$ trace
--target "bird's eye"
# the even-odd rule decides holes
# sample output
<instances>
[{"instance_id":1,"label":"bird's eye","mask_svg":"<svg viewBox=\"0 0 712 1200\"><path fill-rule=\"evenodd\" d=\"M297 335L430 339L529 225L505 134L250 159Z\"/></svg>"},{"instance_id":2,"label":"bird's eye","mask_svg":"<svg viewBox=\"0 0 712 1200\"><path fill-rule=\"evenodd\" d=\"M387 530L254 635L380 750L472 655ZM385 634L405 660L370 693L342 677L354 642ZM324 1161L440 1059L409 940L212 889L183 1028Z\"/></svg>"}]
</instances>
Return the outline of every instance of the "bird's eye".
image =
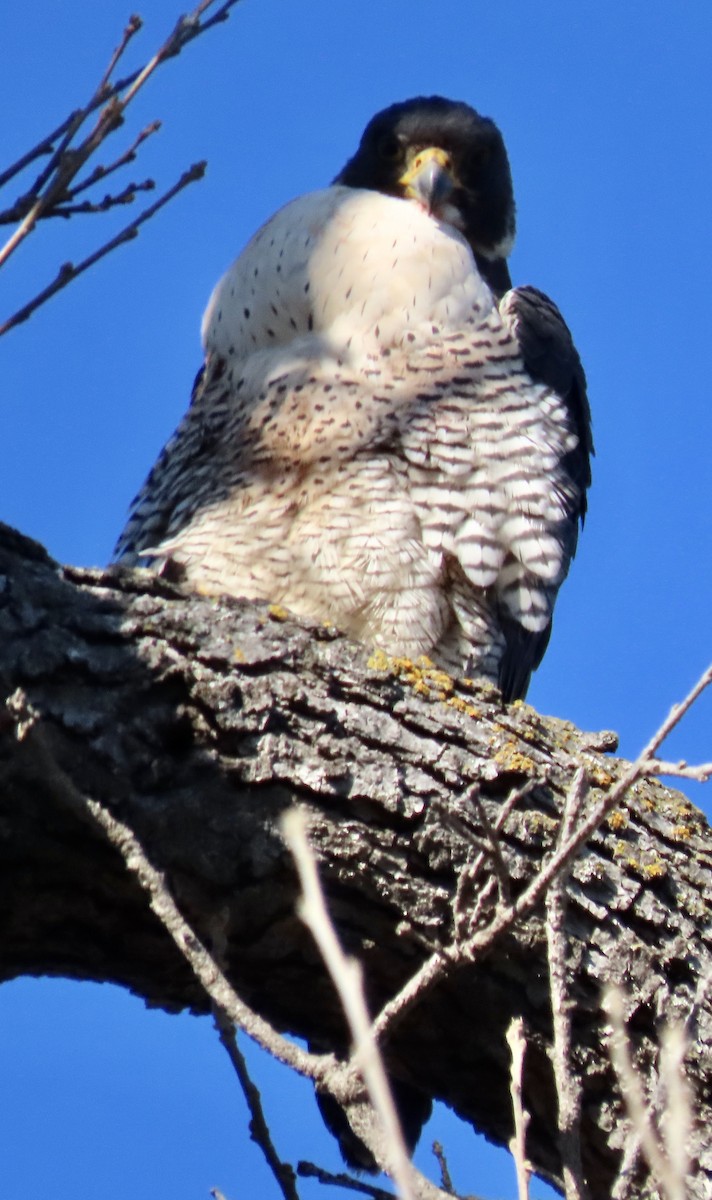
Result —
<instances>
[{"instance_id":1,"label":"bird's eye","mask_svg":"<svg viewBox=\"0 0 712 1200\"><path fill-rule=\"evenodd\" d=\"M377 144L377 150L380 157L385 160L395 160L400 154L401 148L401 144L398 138L395 134L385 134L379 140Z\"/></svg>"}]
</instances>

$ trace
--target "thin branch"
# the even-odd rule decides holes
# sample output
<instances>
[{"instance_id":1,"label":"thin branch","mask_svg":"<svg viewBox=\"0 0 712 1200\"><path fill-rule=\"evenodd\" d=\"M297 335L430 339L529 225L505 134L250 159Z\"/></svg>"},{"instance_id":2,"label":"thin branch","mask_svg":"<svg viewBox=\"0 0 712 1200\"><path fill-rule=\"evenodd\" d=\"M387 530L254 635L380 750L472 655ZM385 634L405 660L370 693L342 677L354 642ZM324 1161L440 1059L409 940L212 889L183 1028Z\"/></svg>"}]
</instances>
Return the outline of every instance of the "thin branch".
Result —
<instances>
[{"instance_id":1,"label":"thin branch","mask_svg":"<svg viewBox=\"0 0 712 1200\"><path fill-rule=\"evenodd\" d=\"M485 929L476 929L465 942L457 940L447 946L436 949L396 997L386 1004L374 1022L374 1035L378 1041L383 1037L394 1020L400 1020L422 997L427 991L440 981L458 964L464 961L471 962L483 953L508 929L531 914L545 896L552 882L575 857L610 812L614 810L635 783L644 776L659 747L712 681L712 663L680 703L673 706L665 719L634 762L630 764L619 780L555 850L514 903L500 905L491 923Z\"/></svg>"},{"instance_id":2,"label":"thin branch","mask_svg":"<svg viewBox=\"0 0 712 1200\"><path fill-rule=\"evenodd\" d=\"M432 1143L432 1151L438 1163L441 1181L440 1185L443 1191L452 1196L456 1195L444 1150L442 1144L437 1140Z\"/></svg>"},{"instance_id":3,"label":"thin branch","mask_svg":"<svg viewBox=\"0 0 712 1200\"><path fill-rule=\"evenodd\" d=\"M29 190L29 196L37 196L48 181L55 170L59 169L71 142L81 126L96 108L114 99L119 90L110 84L110 77L130 42L142 27L142 19L134 14L129 19L123 31L119 46L115 49L98 85L88 103L71 114L64 123L50 138L54 142L58 136L62 138L60 144Z\"/></svg>"},{"instance_id":4,"label":"thin branch","mask_svg":"<svg viewBox=\"0 0 712 1200\"><path fill-rule=\"evenodd\" d=\"M286 813L282 821L284 835L294 858L302 889L298 912L312 934L334 983L353 1037L354 1047L352 1060L362 1074L374 1107L381 1121L385 1142L385 1164L392 1174L399 1196L404 1200L412 1200L411 1167L383 1063L371 1031L371 1023L364 999L360 964L344 955L327 912L314 858L307 839L305 817L301 811L294 809Z\"/></svg>"},{"instance_id":5,"label":"thin branch","mask_svg":"<svg viewBox=\"0 0 712 1200\"><path fill-rule=\"evenodd\" d=\"M297 1165L297 1173L300 1177L309 1178L314 1178L321 1184L340 1187L368 1196L373 1200L396 1200L395 1194L376 1186L357 1179L345 1173L334 1174L307 1161L300 1160Z\"/></svg>"},{"instance_id":6,"label":"thin branch","mask_svg":"<svg viewBox=\"0 0 712 1200\"><path fill-rule=\"evenodd\" d=\"M405 1015L422 996L436 983L444 979L448 972L456 963L459 957L451 946L441 949L436 949L407 982L398 994L385 1004L373 1022L372 1031L376 1042L381 1041L392 1028L396 1021Z\"/></svg>"},{"instance_id":7,"label":"thin branch","mask_svg":"<svg viewBox=\"0 0 712 1200\"><path fill-rule=\"evenodd\" d=\"M56 761L48 745L38 717L22 690L18 689L6 702L6 708L14 717L17 740L26 743L32 756L34 766L53 795L80 819L96 823L123 859L126 866L147 894L151 908L173 940L211 1000L255 1041L279 1061L317 1082L339 1070L339 1065L332 1055L315 1055L302 1050L276 1031L238 996L202 942L181 915L167 887L163 874L153 867L133 831L98 802L80 792Z\"/></svg>"},{"instance_id":8,"label":"thin branch","mask_svg":"<svg viewBox=\"0 0 712 1200\"><path fill-rule=\"evenodd\" d=\"M712 777L712 763L703 763L692 767L683 760L676 762L668 762L653 757L648 763L645 770L646 775L658 776L663 775L690 779L703 783L709 782Z\"/></svg>"},{"instance_id":9,"label":"thin branch","mask_svg":"<svg viewBox=\"0 0 712 1200\"><path fill-rule=\"evenodd\" d=\"M92 186L99 181L103 181L110 175L122 167L135 161L138 148L150 137L159 131L162 123L158 120L154 120L139 133L130 147L115 160L107 166L97 165L88 177L71 188L67 194L69 199L75 199L78 194Z\"/></svg>"},{"instance_id":10,"label":"thin branch","mask_svg":"<svg viewBox=\"0 0 712 1200\"><path fill-rule=\"evenodd\" d=\"M120 192L113 195L108 194L100 201L91 201L87 200L76 204L65 204L57 205L46 215L53 217L59 217L67 219L74 215L105 213L113 208L133 203L137 193L155 190L155 183L151 178L138 183L134 182L127 184Z\"/></svg>"},{"instance_id":11,"label":"thin branch","mask_svg":"<svg viewBox=\"0 0 712 1200\"><path fill-rule=\"evenodd\" d=\"M0 189L35 160L45 154L52 154L54 150L54 143L57 137L63 133L74 116L73 112L55 131L42 139L39 143L24 154L14 163L0 173Z\"/></svg>"},{"instance_id":12,"label":"thin branch","mask_svg":"<svg viewBox=\"0 0 712 1200\"><path fill-rule=\"evenodd\" d=\"M511 1055L511 1064L510 1087L513 1113L514 1133L508 1145L515 1163L518 1193L518 1200L529 1200L529 1180L531 1173L531 1167L526 1156L526 1136L529 1117L523 1106L522 1095L522 1083L523 1065L526 1046L523 1030L523 1022L521 1018L514 1018L511 1022L506 1035Z\"/></svg>"},{"instance_id":13,"label":"thin branch","mask_svg":"<svg viewBox=\"0 0 712 1200\"><path fill-rule=\"evenodd\" d=\"M113 54L97 89L97 94L101 94L110 83L110 79L119 61L125 52L130 42L143 26L142 18L136 14L131 14L123 31L121 40Z\"/></svg>"},{"instance_id":14,"label":"thin branch","mask_svg":"<svg viewBox=\"0 0 712 1200\"><path fill-rule=\"evenodd\" d=\"M661 1036L660 1051L660 1078L664 1086L665 1096L659 1123L664 1148L676 1189L670 1196L670 1200L685 1200L685 1184L690 1166L689 1148L692 1125L692 1100L690 1088L686 1078L684 1062L688 1045L684 1029L678 1021L667 1024Z\"/></svg>"},{"instance_id":15,"label":"thin branch","mask_svg":"<svg viewBox=\"0 0 712 1200\"><path fill-rule=\"evenodd\" d=\"M136 237L141 226L150 219L175 196L187 186L203 177L206 166L205 161L194 165L182 175L175 185L131 222L122 231L92 254L75 266L69 263L62 266L53 282L0 326L0 336L27 320L40 307L72 281L120 245Z\"/></svg>"},{"instance_id":16,"label":"thin branch","mask_svg":"<svg viewBox=\"0 0 712 1200\"><path fill-rule=\"evenodd\" d=\"M650 1106L646 1102L640 1077L633 1063L625 1022L623 993L616 986L609 986L604 999L604 1007L612 1028L609 1046L611 1059L632 1125L632 1134L640 1145L649 1165L655 1183L667 1200L685 1200L687 1165L685 1146L676 1147L673 1159L654 1128ZM678 1122L678 1130L685 1128L685 1143L689 1129L689 1099L684 1099L686 1111ZM679 1045L673 1053L676 1071L681 1071L684 1049ZM667 1081L667 1089L680 1096L684 1094L684 1085L681 1078L677 1084ZM668 1067L670 1058L668 1053L666 1063ZM682 1163L684 1170L679 1171Z\"/></svg>"},{"instance_id":17,"label":"thin branch","mask_svg":"<svg viewBox=\"0 0 712 1200\"><path fill-rule=\"evenodd\" d=\"M226 19L238 0L226 0L212 17L201 22L201 17L216 0L202 0L193 12L181 18L161 47L145 65L125 80L112 85L110 77L130 40L141 26L140 18L131 17L126 27L121 40L89 101L81 108L72 113L58 129L19 162L25 166L47 150L57 137L61 138L58 145L26 194L17 203L15 208L24 214L17 227L0 250L1 267L36 227L39 220L50 214L55 207L71 197L71 184L85 163L108 136L123 124L125 109L161 63L179 54L186 45L215 24ZM83 141L73 147L71 143L86 120L97 108L102 108L95 124ZM5 182L21 168L16 163L1 179Z\"/></svg>"},{"instance_id":18,"label":"thin branch","mask_svg":"<svg viewBox=\"0 0 712 1200\"><path fill-rule=\"evenodd\" d=\"M511 895L510 878L509 870L503 855L498 831L489 819L485 808L480 798L478 785L470 791L470 798L476 809L489 846L489 856L481 852L472 874L473 882L486 858L489 857L498 880L500 896L504 901L509 901ZM515 805L508 805L508 812Z\"/></svg>"},{"instance_id":19,"label":"thin branch","mask_svg":"<svg viewBox=\"0 0 712 1200\"><path fill-rule=\"evenodd\" d=\"M574 1072L571 1015L574 1004L571 996L567 938L565 928L567 870L563 870L553 881L546 896L546 929L552 1014L553 1038L552 1055L557 1096L559 1144L566 1200L585 1200L586 1191L583 1179L580 1136L581 1084ZM566 796L559 835L559 844L567 841L575 828L588 787L584 770L579 767Z\"/></svg>"},{"instance_id":20,"label":"thin branch","mask_svg":"<svg viewBox=\"0 0 712 1200\"><path fill-rule=\"evenodd\" d=\"M235 1027L225 1012L214 1006L213 1014L220 1040L228 1055L237 1076L250 1112L249 1132L251 1140L260 1148L285 1200L300 1200L296 1185L296 1175L292 1166L281 1160L273 1143L262 1105L260 1093L249 1073L245 1059L237 1044Z\"/></svg>"}]
</instances>

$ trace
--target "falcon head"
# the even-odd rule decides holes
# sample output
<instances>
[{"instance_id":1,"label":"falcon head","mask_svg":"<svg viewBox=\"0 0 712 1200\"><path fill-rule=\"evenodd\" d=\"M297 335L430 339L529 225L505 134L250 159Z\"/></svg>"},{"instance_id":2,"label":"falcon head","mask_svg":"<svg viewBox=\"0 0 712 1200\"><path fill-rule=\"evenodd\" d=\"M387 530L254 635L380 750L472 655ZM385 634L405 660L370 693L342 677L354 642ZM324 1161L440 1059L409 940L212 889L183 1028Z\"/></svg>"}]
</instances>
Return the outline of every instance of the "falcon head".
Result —
<instances>
[{"instance_id":1,"label":"falcon head","mask_svg":"<svg viewBox=\"0 0 712 1200\"><path fill-rule=\"evenodd\" d=\"M482 116L466 104L437 96L419 97L393 105L374 116L365 129L357 151L333 182L348 187L374 190L421 205L435 218L453 225L467 238L483 275L499 295L509 287L509 279L505 261L511 249L515 232L515 209L510 168L502 136L492 120Z\"/></svg>"}]
</instances>

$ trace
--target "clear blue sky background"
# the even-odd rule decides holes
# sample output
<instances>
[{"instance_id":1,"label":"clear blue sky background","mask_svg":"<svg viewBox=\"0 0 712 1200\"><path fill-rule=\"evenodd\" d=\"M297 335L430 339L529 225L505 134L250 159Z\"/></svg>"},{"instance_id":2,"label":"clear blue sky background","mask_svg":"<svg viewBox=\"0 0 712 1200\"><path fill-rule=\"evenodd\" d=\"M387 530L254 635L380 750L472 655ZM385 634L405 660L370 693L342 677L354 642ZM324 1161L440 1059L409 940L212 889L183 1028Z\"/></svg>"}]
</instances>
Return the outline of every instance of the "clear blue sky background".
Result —
<instances>
[{"instance_id":1,"label":"clear blue sky background","mask_svg":"<svg viewBox=\"0 0 712 1200\"><path fill-rule=\"evenodd\" d=\"M590 729L615 728L624 754L633 755L710 659L712 396L710 392L711 5L657 1L441 0L244 0L227 25L208 34L160 71L131 112L129 126L113 139L118 152L149 119L165 120L130 174L169 185L191 161L208 158L209 173L121 249L2 341L0 517L39 539L60 559L87 564L107 561L130 500L183 411L200 357L199 322L210 288L256 227L284 201L328 182L350 154L368 117L391 101L433 91L470 102L499 122L510 150L519 210L519 236L511 264L515 282L537 284L559 303L577 339L589 379L598 455L585 535L557 611L552 646L529 694L533 705ZM0 989L0 1195L6 1200L35 1195L61 1200L99 1194L106 1200L193 1200L217 1184L231 1200L277 1194L244 1133L243 1104L208 1021L144 1011L141 1001L108 987L20 980ZM130 12L129 0L41 0L22 9L6 3L0 13L1 157L11 162L90 94ZM0 318L9 314L51 277L61 262L83 256L126 221L124 213L44 226L0 275ZM338 1157L312 1117L307 1088L270 1063L257 1067L283 1154L310 1157L338 1170ZM452 1121L430 1132L446 1141L458 1188L498 1198L515 1194L507 1159L477 1150ZM670 741L666 753L693 761L711 758L712 697L707 696ZM147 23L128 60L132 66L156 48L179 14L178 0L143 0L138 9ZM329 1194L315 1184L302 1184L304 1198ZM686 791L710 811L701 787Z\"/></svg>"}]
</instances>

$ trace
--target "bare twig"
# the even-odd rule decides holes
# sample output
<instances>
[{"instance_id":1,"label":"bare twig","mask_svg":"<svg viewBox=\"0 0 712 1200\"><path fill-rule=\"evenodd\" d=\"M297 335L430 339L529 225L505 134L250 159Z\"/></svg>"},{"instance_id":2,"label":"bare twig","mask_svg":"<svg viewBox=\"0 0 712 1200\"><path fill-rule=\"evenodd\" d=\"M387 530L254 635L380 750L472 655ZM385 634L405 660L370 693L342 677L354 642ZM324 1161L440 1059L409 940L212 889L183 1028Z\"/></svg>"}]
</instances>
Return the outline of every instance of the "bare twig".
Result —
<instances>
[{"instance_id":1,"label":"bare twig","mask_svg":"<svg viewBox=\"0 0 712 1200\"><path fill-rule=\"evenodd\" d=\"M479 793L479 785L473 785L463 800L472 804L484 829L488 845L480 850L472 865L465 868L459 877L454 906L455 916L465 920L468 933L479 927L481 914L491 894L490 884L495 883L504 902L508 902L510 898L510 883L508 869L502 853L499 836L510 814L519 802L533 790L540 780L530 778L521 786L512 790L498 812L496 821L492 825ZM495 874L478 894L474 910L465 903L465 896L474 893L475 886L488 860L492 862ZM455 825L464 826L464 822L457 820L457 810L451 816Z\"/></svg>"},{"instance_id":2,"label":"bare twig","mask_svg":"<svg viewBox=\"0 0 712 1200\"><path fill-rule=\"evenodd\" d=\"M373 1023L373 1034L377 1041L383 1039L429 988L445 977L445 973L460 960L459 942L448 947L436 949L404 986L398 994L385 1004ZM488 822L488 834L492 843L498 847L499 835L510 814L519 802L530 793L537 781L527 781L524 785L511 791L499 812L495 823ZM490 846L480 852L471 867L466 868L459 880L454 906L456 917L462 907L465 884L472 890L492 852ZM480 916L498 885L498 876L492 875L478 893L474 908L467 913L468 932L478 927ZM461 825L456 811L449 816L455 825Z\"/></svg>"},{"instance_id":3,"label":"bare twig","mask_svg":"<svg viewBox=\"0 0 712 1200\"><path fill-rule=\"evenodd\" d=\"M413 1006L435 983L444 979L448 972L458 962L458 953L451 947L436 949L406 983L398 994L385 1004L373 1023L373 1036L378 1041L382 1040L392 1029L396 1021L405 1015Z\"/></svg>"},{"instance_id":4,"label":"bare twig","mask_svg":"<svg viewBox=\"0 0 712 1200\"><path fill-rule=\"evenodd\" d=\"M437 1140L432 1143L432 1151L438 1163L441 1181L440 1185L443 1191L450 1195L456 1196L444 1150L442 1144Z\"/></svg>"},{"instance_id":5,"label":"bare twig","mask_svg":"<svg viewBox=\"0 0 712 1200\"><path fill-rule=\"evenodd\" d=\"M28 743L35 767L54 796L80 819L95 822L124 860L126 866L147 893L151 909L159 919L214 1004L255 1041L281 1062L317 1082L339 1070L338 1064L332 1055L314 1055L303 1050L282 1036L239 997L194 931L182 917L168 889L163 875L149 861L140 843L130 828L111 814L103 805L80 792L56 761L47 743L38 717L23 692L19 689L6 701L6 708L14 717L18 741Z\"/></svg>"},{"instance_id":6,"label":"bare twig","mask_svg":"<svg viewBox=\"0 0 712 1200\"><path fill-rule=\"evenodd\" d=\"M486 928L474 930L467 940L454 942L435 951L397 996L387 1003L374 1022L375 1035L381 1039L393 1020L399 1020L421 999L423 995L459 963L473 961L483 953L505 932L518 922L528 917L541 902L554 879L568 866L592 835L638 780L647 774L650 763L655 761L658 748L702 693L712 682L712 663L680 703L673 706L668 715L635 761L631 763L617 782L576 826L563 843L558 845L530 883L513 903L499 905L491 922Z\"/></svg>"},{"instance_id":7,"label":"bare twig","mask_svg":"<svg viewBox=\"0 0 712 1200\"><path fill-rule=\"evenodd\" d=\"M344 955L327 912L314 858L307 839L305 817L301 811L294 809L285 814L282 824L284 834L297 866L303 893L299 906L299 914L312 933L335 985L353 1037L354 1044L352 1061L362 1074L372 1102L382 1124L385 1144L385 1163L393 1177L399 1196L404 1200L412 1200L411 1167L383 1063L377 1048L364 998L360 964Z\"/></svg>"},{"instance_id":8,"label":"bare twig","mask_svg":"<svg viewBox=\"0 0 712 1200\"><path fill-rule=\"evenodd\" d=\"M368 1196L373 1200L396 1200L395 1194L376 1186L357 1179L345 1173L334 1174L307 1161L300 1160L297 1165L297 1173L300 1177L309 1178L314 1178L321 1184L341 1187Z\"/></svg>"},{"instance_id":9,"label":"bare twig","mask_svg":"<svg viewBox=\"0 0 712 1200\"><path fill-rule=\"evenodd\" d=\"M158 120L154 120L139 133L130 147L111 163L107 166L97 165L87 178L73 186L68 192L68 196L73 200L80 193L93 185L100 180L104 180L110 175L122 167L131 163L136 160L138 149L147 139L160 130L162 123Z\"/></svg>"},{"instance_id":10,"label":"bare twig","mask_svg":"<svg viewBox=\"0 0 712 1200\"><path fill-rule=\"evenodd\" d=\"M45 136L32 148L0 174L0 188L4 187L8 182L39 157L55 153L55 144L59 138L65 138L69 130L77 131L80 114L83 120L103 104L124 92L133 85L145 68L139 68L112 84L108 78L119 60L115 51L112 61L103 76L102 83L84 109L73 111L51 132ZM181 19L176 28L180 28L181 48L189 44L193 39L219 23L228 19L230 11L240 0L226 0L211 18L200 22L199 18L213 0L207 4L203 1L191 15ZM42 180L48 177L44 171L32 187L42 186ZM129 25L134 20L140 22L140 18L130 18ZM173 48L172 57L180 51ZM175 29L170 38L175 38Z\"/></svg>"},{"instance_id":11,"label":"bare twig","mask_svg":"<svg viewBox=\"0 0 712 1200\"><path fill-rule=\"evenodd\" d=\"M712 684L712 663L680 703L673 705L668 715L635 761L631 764L618 781L590 812L561 847L556 851L507 914L502 914L501 921L497 922L498 934L517 920L531 912L541 900L551 881L575 856L609 813L614 809L638 779L643 776L650 761L654 758L659 747L706 688Z\"/></svg>"},{"instance_id":12,"label":"bare twig","mask_svg":"<svg viewBox=\"0 0 712 1200\"><path fill-rule=\"evenodd\" d=\"M130 182L120 192L113 194L107 193L101 200L95 201L86 200L78 203L65 203L56 205L48 216L67 219L74 215L95 214L104 213L113 208L133 203L137 193L155 190L155 181L149 179L139 182Z\"/></svg>"},{"instance_id":13,"label":"bare twig","mask_svg":"<svg viewBox=\"0 0 712 1200\"><path fill-rule=\"evenodd\" d=\"M565 930L566 886L568 871L563 871L552 882L546 897L546 924L553 1032L552 1055L557 1094L559 1143L566 1200L585 1200L586 1191L583 1179L580 1138L581 1085L573 1070L571 1016L573 1006L569 981L568 944ZM588 789L585 772L579 767L566 796L559 835L559 844L567 841L574 829Z\"/></svg>"},{"instance_id":14,"label":"bare twig","mask_svg":"<svg viewBox=\"0 0 712 1200\"><path fill-rule=\"evenodd\" d=\"M99 249L76 265L69 263L63 265L52 283L27 304L6 320L0 327L0 336L27 320L37 309L81 274L120 245L136 237L141 226L150 219L176 195L191 183L202 178L207 164L203 162L195 164L181 176L177 183L153 204L146 209L113 238Z\"/></svg>"},{"instance_id":15,"label":"bare twig","mask_svg":"<svg viewBox=\"0 0 712 1200\"><path fill-rule=\"evenodd\" d=\"M63 134L75 115L71 115L52 133L43 138L39 143L24 154L0 174L0 189L6 185L10 180L20 173L36 159L44 155L53 153L55 140Z\"/></svg>"},{"instance_id":16,"label":"bare twig","mask_svg":"<svg viewBox=\"0 0 712 1200\"><path fill-rule=\"evenodd\" d=\"M619 988L610 985L604 999L604 1007L611 1023L610 1054L632 1126L631 1134L643 1151L656 1185L666 1200L685 1200L688 1165L687 1144L691 1121L691 1104L684 1076L684 1057L687 1043L681 1028L669 1027L661 1039L660 1072L666 1094L664 1105L665 1116L657 1130L654 1126L651 1108L646 1101L640 1077L632 1061L631 1049L626 1030L623 994Z\"/></svg>"},{"instance_id":17,"label":"bare twig","mask_svg":"<svg viewBox=\"0 0 712 1200\"><path fill-rule=\"evenodd\" d=\"M477 811L481 823L489 846L489 855L482 851L473 868L472 877L474 882L485 860L489 857L498 881L501 900L509 901L511 893L509 870L503 855L498 834L501 827L493 826L479 795L479 786L475 786L470 791L469 797ZM506 804L508 813L517 801L510 803L509 796Z\"/></svg>"},{"instance_id":18,"label":"bare twig","mask_svg":"<svg viewBox=\"0 0 712 1200\"><path fill-rule=\"evenodd\" d=\"M424 995L462 961L472 961L481 954L512 925L529 915L546 894L552 883L570 863L588 839L639 778L646 774L658 748L700 695L712 682L712 665L710 665L684 699L674 706L635 762L631 764L619 781L595 807L585 820L578 820L588 789L585 774L578 771L570 790L572 819L564 823L554 853L529 885L514 903L500 905L491 924L482 931L476 927L466 942L456 942L434 951L396 996L386 1003L373 1023L373 1035L377 1042L383 1039L397 1021L401 1020ZM566 1134L567 1153L574 1165L580 1162L577 1134ZM566 1125L572 1128L576 1125L576 1103L567 1107ZM495 833L501 828L501 817L495 826Z\"/></svg>"},{"instance_id":19,"label":"bare twig","mask_svg":"<svg viewBox=\"0 0 712 1200\"><path fill-rule=\"evenodd\" d=\"M113 54L97 89L97 93L101 93L108 85L116 67L133 37L139 32L143 24L141 17L136 14L131 14L123 31L121 41Z\"/></svg>"},{"instance_id":20,"label":"bare twig","mask_svg":"<svg viewBox=\"0 0 712 1200\"><path fill-rule=\"evenodd\" d=\"M708 782L712 777L712 763L704 763L692 766L684 761L672 762L651 758L646 765L644 774L657 776L662 775L691 779L703 783Z\"/></svg>"},{"instance_id":21,"label":"bare twig","mask_svg":"<svg viewBox=\"0 0 712 1200\"><path fill-rule=\"evenodd\" d=\"M523 1065L526 1046L523 1030L523 1022L521 1018L514 1018L510 1024L506 1037L511 1052L511 1092L514 1126L514 1133L509 1145L515 1164L518 1192L518 1200L528 1200L531 1169L526 1156L526 1136L529 1117L523 1106L522 1095L522 1083Z\"/></svg>"},{"instance_id":22,"label":"bare twig","mask_svg":"<svg viewBox=\"0 0 712 1200\"><path fill-rule=\"evenodd\" d=\"M250 1076L245 1059L238 1046L235 1027L225 1012L214 1006L213 1015L220 1039L231 1061L246 1100L250 1114L249 1131L251 1140L260 1148L285 1200L299 1200L299 1194L296 1187L296 1174L291 1165L282 1161L276 1151L264 1113L259 1090Z\"/></svg>"},{"instance_id":23,"label":"bare twig","mask_svg":"<svg viewBox=\"0 0 712 1200\"><path fill-rule=\"evenodd\" d=\"M49 154L49 158L27 192L3 216L4 221L19 219L18 225L0 250L0 267L4 264L36 227L41 219L51 216L103 211L119 203L131 202L134 192L145 186L123 189L119 197L97 206L72 206L71 201L77 193L135 157L136 148L158 125L154 123L138 137L131 148L108 168L98 168L79 184L72 183L85 164L107 137L123 124L125 110L160 64L180 53L186 45L215 24L225 20L238 0L225 0L210 18L202 21L203 14L214 5L215 0L202 0L193 12L181 18L160 48L146 64L123 81L112 83L111 77L129 42L141 27L140 18L131 17L125 28L121 40L90 99L83 107L75 111L51 134L4 172L0 179L0 187L41 155ZM88 134L77 145L73 143L82 126L98 108L99 114ZM97 260L127 237L111 240L91 261ZM77 275L67 274L62 287ZM10 321L6 329L18 323Z\"/></svg>"}]
</instances>

